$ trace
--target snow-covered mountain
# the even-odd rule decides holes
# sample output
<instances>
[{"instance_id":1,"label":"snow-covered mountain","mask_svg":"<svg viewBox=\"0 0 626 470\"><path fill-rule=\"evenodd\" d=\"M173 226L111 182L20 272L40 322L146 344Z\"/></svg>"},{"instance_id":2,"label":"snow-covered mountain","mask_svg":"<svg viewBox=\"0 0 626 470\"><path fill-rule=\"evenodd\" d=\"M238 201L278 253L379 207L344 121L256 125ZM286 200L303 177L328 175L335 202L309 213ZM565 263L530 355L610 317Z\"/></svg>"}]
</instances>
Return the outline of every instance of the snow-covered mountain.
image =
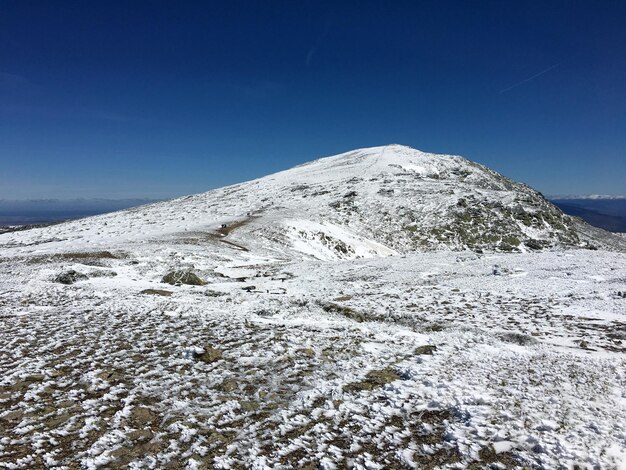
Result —
<instances>
[{"instance_id":1,"label":"snow-covered mountain","mask_svg":"<svg viewBox=\"0 0 626 470\"><path fill-rule=\"evenodd\" d=\"M188 197L47 227L0 234L0 468L267 469L300 469L623 468L626 463L626 254L622 251L626 241L564 215L535 191L460 157L427 154L405 147L393 145L359 150L318 160L274 175Z\"/></svg>"},{"instance_id":2,"label":"snow-covered mountain","mask_svg":"<svg viewBox=\"0 0 626 470\"><path fill-rule=\"evenodd\" d=\"M25 245L42 244L49 247L104 246L127 241L145 241L147 237L175 236L188 231L188 239L196 232L216 231L224 224L237 226L236 238L248 249L326 259L339 259L441 250L480 250L521 252L553 247L594 247L620 244L619 239L589 228L585 224L566 215L530 187L514 182L487 168L458 156L428 154L402 145L390 145L357 150L321 159L259 179L191 196L3 238L0 243Z\"/></svg>"}]
</instances>

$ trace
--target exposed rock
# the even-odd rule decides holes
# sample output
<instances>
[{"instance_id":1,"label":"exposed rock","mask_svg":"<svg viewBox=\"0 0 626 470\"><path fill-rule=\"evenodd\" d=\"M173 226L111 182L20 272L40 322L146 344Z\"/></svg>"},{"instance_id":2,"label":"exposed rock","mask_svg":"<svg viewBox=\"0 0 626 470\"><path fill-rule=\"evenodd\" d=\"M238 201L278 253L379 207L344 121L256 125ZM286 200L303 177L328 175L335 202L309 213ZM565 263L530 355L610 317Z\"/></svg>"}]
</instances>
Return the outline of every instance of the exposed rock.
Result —
<instances>
[{"instance_id":1,"label":"exposed rock","mask_svg":"<svg viewBox=\"0 0 626 470\"><path fill-rule=\"evenodd\" d=\"M89 278L100 277L115 277L118 275L117 272L109 270L99 270L95 271L91 271L87 274Z\"/></svg>"},{"instance_id":2,"label":"exposed rock","mask_svg":"<svg viewBox=\"0 0 626 470\"><path fill-rule=\"evenodd\" d=\"M248 412L254 411L258 409L259 408L259 404L255 401L240 401L240 407L243 411Z\"/></svg>"},{"instance_id":3,"label":"exposed rock","mask_svg":"<svg viewBox=\"0 0 626 470\"><path fill-rule=\"evenodd\" d=\"M212 363L217 361L221 359L223 351L220 349L214 348L210 346L204 347L204 352L198 355L197 358L199 360L206 363Z\"/></svg>"},{"instance_id":4,"label":"exposed rock","mask_svg":"<svg viewBox=\"0 0 626 470\"><path fill-rule=\"evenodd\" d=\"M170 296L174 293L171 291L159 289L146 289L139 292L142 294L150 295L165 296Z\"/></svg>"},{"instance_id":5,"label":"exposed rock","mask_svg":"<svg viewBox=\"0 0 626 470\"><path fill-rule=\"evenodd\" d=\"M121 381L124 379L124 375L122 371L114 369L107 369L97 375L97 377L108 382L112 383L116 383Z\"/></svg>"},{"instance_id":6,"label":"exposed rock","mask_svg":"<svg viewBox=\"0 0 626 470\"><path fill-rule=\"evenodd\" d=\"M139 427L144 427L155 423L159 418L158 414L148 408L144 406L137 406L132 410L130 418L131 422Z\"/></svg>"},{"instance_id":7,"label":"exposed rock","mask_svg":"<svg viewBox=\"0 0 626 470\"><path fill-rule=\"evenodd\" d=\"M78 272L74 270L70 270L56 276L53 281L68 285L74 284L75 282L83 280L87 280L89 278L85 274Z\"/></svg>"},{"instance_id":8,"label":"exposed rock","mask_svg":"<svg viewBox=\"0 0 626 470\"><path fill-rule=\"evenodd\" d=\"M535 250L540 250L546 246L546 244L539 240L529 239L530 240L526 240L524 244L529 248Z\"/></svg>"},{"instance_id":9,"label":"exposed rock","mask_svg":"<svg viewBox=\"0 0 626 470\"><path fill-rule=\"evenodd\" d=\"M415 349L414 354L419 355L433 355L433 352L437 350L437 347L433 345L422 345L424 346L420 346Z\"/></svg>"},{"instance_id":10,"label":"exposed rock","mask_svg":"<svg viewBox=\"0 0 626 470\"><path fill-rule=\"evenodd\" d=\"M332 300L336 301L347 301L352 299L352 296L350 295L344 295L337 297Z\"/></svg>"},{"instance_id":11,"label":"exposed rock","mask_svg":"<svg viewBox=\"0 0 626 470\"><path fill-rule=\"evenodd\" d=\"M128 433L127 436L131 441L144 441L149 440L151 439L153 435L152 431L148 430L136 430Z\"/></svg>"},{"instance_id":12,"label":"exposed rock","mask_svg":"<svg viewBox=\"0 0 626 470\"><path fill-rule=\"evenodd\" d=\"M62 414L49 418L45 420L46 425L50 428L56 428L70 420L72 416L70 413L62 413Z\"/></svg>"},{"instance_id":13,"label":"exposed rock","mask_svg":"<svg viewBox=\"0 0 626 470\"><path fill-rule=\"evenodd\" d=\"M171 285L176 285L181 284L199 286L205 285L208 283L203 280L191 271L172 271L164 276L162 279L162 282L167 283Z\"/></svg>"},{"instance_id":14,"label":"exposed rock","mask_svg":"<svg viewBox=\"0 0 626 470\"><path fill-rule=\"evenodd\" d=\"M314 358L315 356L315 351L311 348L302 348L298 350L298 353L308 358Z\"/></svg>"},{"instance_id":15,"label":"exposed rock","mask_svg":"<svg viewBox=\"0 0 626 470\"><path fill-rule=\"evenodd\" d=\"M204 293L205 296L210 297L220 297L226 295L225 293L211 290L206 290Z\"/></svg>"},{"instance_id":16,"label":"exposed rock","mask_svg":"<svg viewBox=\"0 0 626 470\"><path fill-rule=\"evenodd\" d=\"M399 374L393 368L387 368L379 370L371 370L362 381L350 383L343 387L344 390L348 392L363 391L369 391L385 385L401 378Z\"/></svg>"},{"instance_id":17,"label":"exposed rock","mask_svg":"<svg viewBox=\"0 0 626 470\"><path fill-rule=\"evenodd\" d=\"M531 336L519 333L504 333L499 336L502 341L518 344L523 346L527 345L536 344L538 341Z\"/></svg>"},{"instance_id":18,"label":"exposed rock","mask_svg":"<svg viewBox=\"0 0 626 470\"><path fill-rule=\"evenodd\" d=\"M364 322L368 320L366 315L351 308L347 306L340 305L330 302L322 304L322 308L325 312L334 313L338 314L355 321L360 322Z\"/></svg>"},{"instance_id":19,"label":"exposed rock","mask_svg":"<svg viewBox=\"0 0 626 470\"><path fill-rule=\"evenodd\" d=\"M68 252L60 254L59 256L65 259L75 260L90 259L117 259L117 257L108 251L100 251L96 252Z\"/></svg>"},{"instance_id":20,"label":"exposed rock","mask_svg":"<svg viewBox=\"0 0 626 470\"><path fill-rule=\"evenodd\" d=\"M16 411L11 411L1 416L0 415L0 420L8 422L14 422L18 421L22 419L25 413L21 410L14 410Z\"/></svg>"},{"instance_id":21,"label":"exposed rock","mask_svg":"<svg viewBox=\"0 0 626 470\"><path fill-rule=\"evenodd\" d=\"M231 392L237 389L239 385L236 379L229 378L228 379L224 379L220 385L219 385L218 389L224 392Z\"/></svg>"}]
</instances>

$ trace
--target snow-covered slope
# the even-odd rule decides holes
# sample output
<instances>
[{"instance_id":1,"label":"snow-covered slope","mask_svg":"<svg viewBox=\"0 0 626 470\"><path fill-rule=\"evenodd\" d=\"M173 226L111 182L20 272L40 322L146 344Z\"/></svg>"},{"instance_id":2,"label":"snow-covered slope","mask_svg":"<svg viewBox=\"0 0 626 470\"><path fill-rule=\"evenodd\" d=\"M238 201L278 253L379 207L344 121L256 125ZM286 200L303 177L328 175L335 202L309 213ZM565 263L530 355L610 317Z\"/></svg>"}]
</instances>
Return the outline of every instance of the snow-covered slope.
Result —
<instances>
[{"instance_id":1,"label":"snow-covered slope","mask_svg":"<svg viewBox=\"0 0 626 470\"><path fill-rule=\"evenodd\" d=\"M319 160L267 177L189 197L47 227L0 235L0 468L265 469L308 469L621 468L626 464L626 254L614 250L626 241L563 215L533 190L459 157L426 154L399 145L360 150Z\"/></svg>"},{"instance_id":2,"label":"snow-covered slope","mask_svg":"<svg viewBox=\"0 0 626 470\"><path fill-rule=\"evenodd\" d=\"M589 235L586 225L567 216L528 186L516 183L482 166L457 156L428 154L400 145L366 148L318 160L256 180L174 200L37 230L0 236L0 246L36 246L40 249L83 246L111 248L112 244L133 242L190 232L213 232L223 224L237 224L237 236L248 249L261 249L286 255L334 259L377 256L414 251L461 250L529 251L550 247L579 247L620 245L619 239L597 231Z\"/></svg>"}]
</instances>

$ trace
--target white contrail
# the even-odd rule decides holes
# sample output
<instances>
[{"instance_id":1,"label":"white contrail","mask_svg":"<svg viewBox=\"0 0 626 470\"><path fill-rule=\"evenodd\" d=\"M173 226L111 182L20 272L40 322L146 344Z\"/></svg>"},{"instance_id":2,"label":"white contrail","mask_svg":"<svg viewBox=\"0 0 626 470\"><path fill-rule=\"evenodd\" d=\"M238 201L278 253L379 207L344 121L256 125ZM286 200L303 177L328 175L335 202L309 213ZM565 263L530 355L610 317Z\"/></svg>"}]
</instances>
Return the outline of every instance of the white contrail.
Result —
<instances>
[{"instance_id":1,"label":"white contrail","mask_svg":"<svg viewBox=\"0 0 626 470\"><path fill-rule=\"evenodd\" d=\"M328 33L332 22L332 18L326 21L324 28L320 36L318 36L315 42L308 51L305 62L305 63L308 68L311 64L313 57L321 45L323 41Z\"/></svg>"},{"instance_id":2,"label":"white contrail","mask_svg":"<svg viewBox=\"0 0 626 470\"><path fill-rule=\"evenodd\" d=\"M559 66L563 62L559 62L559 63L553 65L544 70L541 71L535 74L530 77L525 79L510 86L504 89L499 91L499 94L501 94L515 88L532 80L550 71Z\"/></svg>"}]
</instances>

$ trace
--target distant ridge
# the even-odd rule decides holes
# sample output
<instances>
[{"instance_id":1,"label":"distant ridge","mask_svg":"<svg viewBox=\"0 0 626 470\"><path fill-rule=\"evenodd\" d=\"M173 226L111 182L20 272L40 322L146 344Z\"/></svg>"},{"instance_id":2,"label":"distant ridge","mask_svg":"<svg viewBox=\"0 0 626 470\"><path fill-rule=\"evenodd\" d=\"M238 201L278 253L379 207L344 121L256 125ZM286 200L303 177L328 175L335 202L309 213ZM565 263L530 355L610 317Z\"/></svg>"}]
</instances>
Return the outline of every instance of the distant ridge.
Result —
<instances>
[{"instance_id":1,"label":"distant ridge","mask_svg":"<svg viewBox=\"0 0 626 470\"><path fill-rule=\"evenodd\" d=\"M604 200L626 200L626 195L608 195L593 194L589 195L556 195L546 196L551 200Z\"/></svg>"},{"instance_id":2,"label":"distant ridge","mask_svg":"<svg viewBox=\"0 0 626 470\"><path fill-rule=\"evenodd\" d=\"M115 199L97 198L89 199L80 198L76 199L41 199L19 200L0 199L0 226L13 225L43 224L80 218L107 213L138 206L158 202L158 199L136 198Z\"/></svg>"},{"instance_id":3,"label":"distant ridge","mask_svg":"<svg viewBox=\"0 0 626 470\"><path fill-rule=\"evenodd\" d=\"M588 223L594 226L613 232L626 232L626 198L611 197L613 198L584 198L580 199L572 198L566 198L562 199L554 198L550 200L556 205L568 215L579 217L583 219Z\"/></svg>"}]
</instances>

